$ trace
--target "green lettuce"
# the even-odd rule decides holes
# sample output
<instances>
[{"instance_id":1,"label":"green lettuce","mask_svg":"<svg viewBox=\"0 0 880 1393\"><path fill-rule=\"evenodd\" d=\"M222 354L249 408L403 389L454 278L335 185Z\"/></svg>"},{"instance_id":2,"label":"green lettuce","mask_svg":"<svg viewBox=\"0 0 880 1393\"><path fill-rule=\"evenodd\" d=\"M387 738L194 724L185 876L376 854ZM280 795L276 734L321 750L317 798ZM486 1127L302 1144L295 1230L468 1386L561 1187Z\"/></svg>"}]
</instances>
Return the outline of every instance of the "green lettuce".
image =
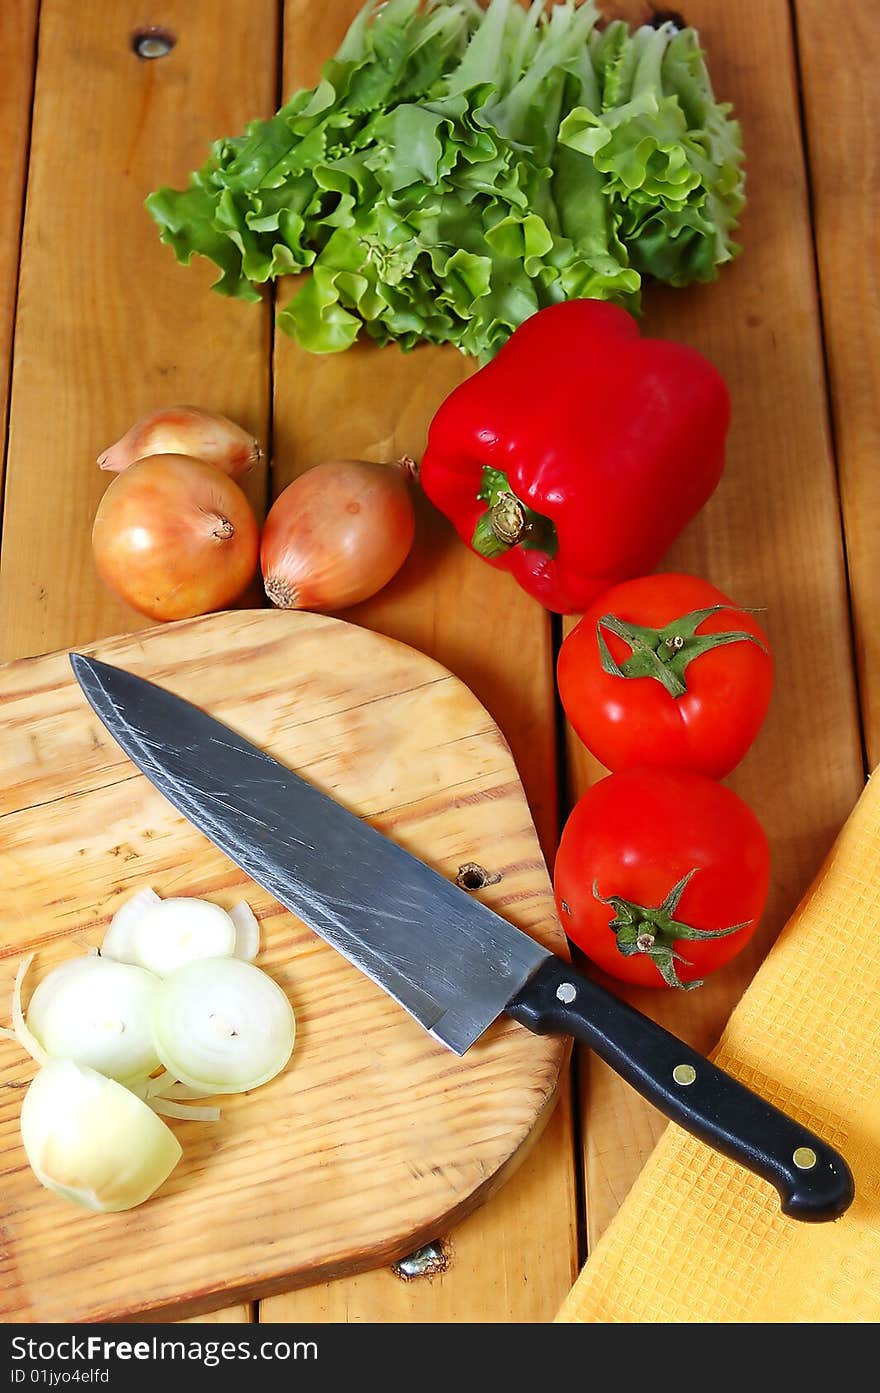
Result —
<instances>
[{"instance_id":1,"label":"green lettuce","mask_svg":"<svg viewBox=\"0 0 880 1393\"><path fill-rule=\"evenodd\" d=\"M637 310L644 275L679 285L709 278L739 250L730 237L743 202L740 133L726 106L716 103L694 31L665 24L630 32L621 21L599 30L592 0L525 7L512 0L493 0L485 9L473 0L368 0L314 89L297 91L272 119L253 122L240 137L215 141L209 160L182 191L163 188L146 199L161 236L184 265L196 254L210 258L221 271L216 290L248 301L260 298L260 287L282 276L310 272L278 318L278 325L312 352L341 352L363 333L381 344L452 343L485 362L523 320L545 305L580 296L611 299Z\"/></svg>"}]
</instances>

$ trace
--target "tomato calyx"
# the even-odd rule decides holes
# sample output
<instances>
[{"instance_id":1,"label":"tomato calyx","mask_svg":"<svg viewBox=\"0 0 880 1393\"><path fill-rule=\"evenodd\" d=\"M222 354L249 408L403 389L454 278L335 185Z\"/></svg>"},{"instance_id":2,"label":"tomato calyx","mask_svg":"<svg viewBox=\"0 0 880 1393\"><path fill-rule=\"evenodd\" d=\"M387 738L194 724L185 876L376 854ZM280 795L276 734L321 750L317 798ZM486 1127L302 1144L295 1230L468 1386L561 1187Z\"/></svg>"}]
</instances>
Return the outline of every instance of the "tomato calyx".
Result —
<instances>
[{"instance_id":1,"label":"tomato calyx","mask_svg":"<svg viewBox=\"0 0 880 1393\"><path fill-rule=\"evenodd\" d=\"M552 559L557 553L558 541L555 527L549 519L531 509L519 499L512 489L504 472L484 465L477 498L489 505L477 522L471 541L472 548L484 557L491 558L503 555L517 545L522 545L525 550L542 550Z\"/></svg>"},{"instance_id":2,"label":"tomato calyx","mask_svg":"<svg viewBox=\"0 0 880 1393\"><path fill-rule=\"evenodd\" d=\"M689 964L689 960L675 950L675 943L682 940L701 941L725 937L747 927L751 920L722 929L710 930L697 928L674 917L683 892L700 867L694 867L675 884L658 907L646 907L614 894L605 897L600 892L597 880L593 884L593 894L600 903L614 908L614 916L608 926L615 935L618 951L624 956L647 955L655 965L668 986L689 991L703 985L703 979L687 982L680 981L675 962Z\"/></svg>"},{"instance_id":3,"label":"tomato calyx","mask_svg":"<svg viewBox=\"0 0 880 1393\"><path fill-rule=\"evenodd\" d=\"M684 614L663 628L650 628L625 621L612 614L606 614L597 622L597 639L602 669L608 674L623 678L650 677L660 682L673 698L678 698L687 692L685 673L690 662L714 648L742 641L752 642L766 652L766 647L756 635L744 630L697 634L695 629L710 616L722 610L735 608L729 605L719 604ZM612 655L603 634L603 628L621 639L632 649L630 657L619 665Z\"/></svg>"}]
</instances>

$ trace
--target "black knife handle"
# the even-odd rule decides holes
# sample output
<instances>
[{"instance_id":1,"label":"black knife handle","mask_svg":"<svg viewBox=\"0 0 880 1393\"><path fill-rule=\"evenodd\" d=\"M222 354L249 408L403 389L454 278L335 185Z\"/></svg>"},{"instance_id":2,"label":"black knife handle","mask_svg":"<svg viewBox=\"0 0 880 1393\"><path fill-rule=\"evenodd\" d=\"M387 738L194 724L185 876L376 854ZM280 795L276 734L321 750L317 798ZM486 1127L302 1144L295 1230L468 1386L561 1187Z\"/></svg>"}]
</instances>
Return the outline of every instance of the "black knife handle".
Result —
<instances>
[{"instance_id":1,"label":"black knife handle","mask_svg":"<svg viewBox=\"0 0 880 1393\"><path fill-rule=\"evenodd\" d=\"M506 1008L506 1013L536 1034L570 1034L589 1047L670 1119L712 1147L772 1183L782 1196L782 1212L796 1219L815 1222L836 1219L849 1207L854 1195L853 1177L844 1159L825 1142L720 1069L669 1032L556 957L548 959Z\"/></svg>"}]
</instances>

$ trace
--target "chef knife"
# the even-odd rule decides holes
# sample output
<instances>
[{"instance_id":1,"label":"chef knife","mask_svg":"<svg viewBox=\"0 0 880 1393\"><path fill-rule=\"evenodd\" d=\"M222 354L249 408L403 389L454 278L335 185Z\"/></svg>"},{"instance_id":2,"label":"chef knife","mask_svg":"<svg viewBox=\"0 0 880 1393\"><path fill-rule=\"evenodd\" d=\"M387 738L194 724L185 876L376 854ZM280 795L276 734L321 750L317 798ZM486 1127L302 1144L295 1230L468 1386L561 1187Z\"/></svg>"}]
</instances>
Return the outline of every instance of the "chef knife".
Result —
<instances>
[{"instance_id":1,"label":"chef knife","mask_svg":"<svg viewBox=\"0 0 880 1393\"><path fill-rule=\"evenodd\" d=\"M238 866L394 998L441 1044L461 1055L503 1014L538 1034L569 1034L588 1046L670 1119L777 1187L785 1214L807 1222L833 1219L845 1211L854 1196L852 1176L844 1159L820 1138L708 1061L680 1040L588 978L263 751L187 701L135 675L80 654L70 654L74 673L91 707L127 755L172 804Z\"/></svg>"}]
</instances>

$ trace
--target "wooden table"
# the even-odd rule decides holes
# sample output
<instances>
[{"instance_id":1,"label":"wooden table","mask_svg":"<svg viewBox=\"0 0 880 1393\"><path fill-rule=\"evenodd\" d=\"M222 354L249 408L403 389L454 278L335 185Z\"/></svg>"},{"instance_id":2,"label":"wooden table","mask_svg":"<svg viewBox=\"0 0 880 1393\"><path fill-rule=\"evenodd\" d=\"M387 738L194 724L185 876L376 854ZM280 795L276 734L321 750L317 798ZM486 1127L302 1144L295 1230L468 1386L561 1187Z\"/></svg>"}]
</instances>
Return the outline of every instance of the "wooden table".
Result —
<instances>
[{"instance_id":1,"label":"wooden table","mask_svg":"<svg viewBox=\"0 0 880 1393\"><path fill-rule=\"evenodd\" d=\"M0 430L8 425L0 574L0 657L9 658L77 644L141 623L100 588L91 565L89 525L106 480L92 464L99 450L156 404L187 401L222 410L271 443L272 469L250 485L259 511L297 473L333 451L382 457L421 447L426 423L443 394L468 368L454 351L436 358L357 349L340 359L309 360L273 329L271 302L260 309L208 295L211 267L177 268L141 207L146 192L202 163L209 141L275 109L283 93L316 77L319 59L333 49L358 0L153 0L8 0L0 8L0 140L6 171L0 186ZM704 575L746 605L762 606L777 658L777 690L767 726L731 783L756 809L771 838L774 860L772 900L753 946L695 995L641 993L637 1003L703 1049L709 1048L828 847L880 752L880 580L874 531L880 524L878 216L877 117L866 56L880 43L880 12L855 0L837 0L832 20L821 0L685 0L685 17L701 30L717 92L735 103L747 147L749 206L742 226L743 256L714 286L647 295L644 331L688 341L712 356L731 384L733 416L727 471L718 493L668 557L670 566ZM217 1313L216 1319L294 1321L534 1322L551 1320L589 1244L611 1220L663 1125L661 1118L597 1061L583 1058L546 1134L504 1190L445 1240L451 1259L443 1275L407 1282L384 1270ZM432 653L471 685L507 732L549 857L566 804L599 773L572 739L558 743L552 663L561 628L505 578L471 557L437 516L424 509L416 553L396 583L351 617ZM133 51L131 35L146 23L168 27L177 43L167 58L143 62ZM648 17L645 4L603 5L635 22ZM350 410L351 376L367 386L360 410Z\"/></svg>"}]
</instances>

